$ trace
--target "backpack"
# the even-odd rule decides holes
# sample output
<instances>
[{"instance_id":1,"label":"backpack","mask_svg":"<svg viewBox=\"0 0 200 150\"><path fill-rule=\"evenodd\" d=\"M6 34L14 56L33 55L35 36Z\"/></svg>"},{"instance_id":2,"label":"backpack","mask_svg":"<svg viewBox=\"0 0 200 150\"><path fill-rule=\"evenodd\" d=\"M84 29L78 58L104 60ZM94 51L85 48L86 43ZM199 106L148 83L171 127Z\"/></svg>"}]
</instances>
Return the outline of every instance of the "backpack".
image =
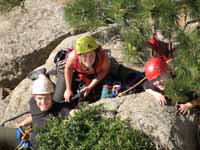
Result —
<instances>
[{"instance_id":1,"label":"backpack","mask_svg":"<svg viewBox=\"0 0 200 150\"><path fill-rule=\"evenodd\" d=\"M57 53L54 58L54 63L56 64L56 68L57 68L61 71L65 70L64 69L65 63L66 63L66 59L68 55L73 49L67 48L66 49L62 49L59 51Z\"/></svg>"}]
</instances>

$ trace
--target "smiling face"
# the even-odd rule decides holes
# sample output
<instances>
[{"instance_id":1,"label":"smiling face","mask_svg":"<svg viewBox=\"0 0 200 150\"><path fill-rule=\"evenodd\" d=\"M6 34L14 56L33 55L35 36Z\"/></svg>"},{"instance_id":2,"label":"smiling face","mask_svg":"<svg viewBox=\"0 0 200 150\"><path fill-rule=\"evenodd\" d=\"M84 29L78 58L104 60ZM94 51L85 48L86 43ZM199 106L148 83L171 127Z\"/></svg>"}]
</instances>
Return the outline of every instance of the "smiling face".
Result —
<instances>
[{"instance_id":1,"label":"smiling face","mask_svg":"<svg viewBox=\"0 0 200 150\"><path fill-rule=\"evenodd\" d=\"M91 51L83 54L80 54L80 60L83 65L88 68L91 68L94 63L96 58L96 54L95 51Z\"/></svg>"},{"instance_id":2,"label":"smiling face","mask_svg":"<svg viewBox=\"0 0 200 150\"><path fill-rule=\"evenodd\" d=\"M48 94L38 94L34 95L34 98L38 107L40 110L40 111L44 112L50 110L50 109L52 106L53 102L52 98L52 94L50 93Z\"/></svg>"},{"instance_id":3,"label":"smiling face","mask_svg":"<svg viewBox=\"0 0 200 150\"><path fill-rule=\"evenodd\" d=\"M162 91L165 89L165 81L164 81L166 77L167 79L167 75L163 73L164 74L162 74L154 79L152 81L153 85Z\"/></svg>"}]
</instances>

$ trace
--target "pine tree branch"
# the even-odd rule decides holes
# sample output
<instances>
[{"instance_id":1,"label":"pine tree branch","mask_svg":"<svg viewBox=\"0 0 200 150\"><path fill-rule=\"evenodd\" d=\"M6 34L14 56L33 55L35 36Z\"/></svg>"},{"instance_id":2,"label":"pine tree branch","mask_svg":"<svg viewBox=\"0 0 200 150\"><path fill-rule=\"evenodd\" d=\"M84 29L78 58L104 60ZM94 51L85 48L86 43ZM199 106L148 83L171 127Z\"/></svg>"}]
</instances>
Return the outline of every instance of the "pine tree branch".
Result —
<instances>
[{"instance_id":1,"label":"pine tree branch","mask_svg":"<svg viewBox=\"0 0 200 150\"><path fill-rule=\"evenodd\" d=\"M106 26L102 29L97 31L92 32L91 35L95 35L99 33L103 33L101 32L115 28L119 28L121 26L119 24L115 23L114 24L110 24Z\"/></svg>"},{"instance_id":2,"label":"pine tree branch","mask_svg":"<svg viewBox=\"0 0 200 150\"><path fill-rule=\"evenodd\" d=\"M136 26L143 37L145 37L145 35L144 31L143 26L140 25L136 23Z\"/></svg>"}]
</instances>

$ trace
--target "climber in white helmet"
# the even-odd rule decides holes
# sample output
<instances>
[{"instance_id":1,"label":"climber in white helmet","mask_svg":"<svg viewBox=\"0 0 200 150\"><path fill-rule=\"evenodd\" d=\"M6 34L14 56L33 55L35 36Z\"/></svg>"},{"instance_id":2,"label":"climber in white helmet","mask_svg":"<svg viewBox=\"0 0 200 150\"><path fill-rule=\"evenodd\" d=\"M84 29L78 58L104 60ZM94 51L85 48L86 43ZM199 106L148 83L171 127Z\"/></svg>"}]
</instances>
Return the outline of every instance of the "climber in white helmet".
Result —
<instances>
[{"instance_id":1,"label":"climber in white helmet","mask_svg":"<svg viewBox=\"0 0 200 150\"><path fill-rule=\"evenodd\" d=\"M20 127L18 126L24 126L29 124L32 123L34 128L35 127L38 128L44 128L46 125L49 118L52 117L63 116L61 117L68 116L70 111L73 109L73 105L69 103L62 103L54 102L52 98L53 97L54 87L53 83L43 74L39 74L38 78L37 79L33 81L32 91L32 95L33 95L29 102L30 108L30 115L23 121L16 126ZM38 145L35 143L37 143L35 140L36 130L33 128L33 132L31 134L31 144L33 148L34 149L38 149Z\"/></svg>"},{"instance_id":2,"label":"climber in white helmet","mask_svg":"<svg viewBox=\"0 0 200 150\"><path fill-rule=\"evenodd\" d=\"M37 80L34 81L32 88L32 93L38 108L39 108L41 112L47 111L51 108L53 103L52 98L52 93L54 92L54 88L52 83L51 82L45 75L41 74L40 74Z\"/></svg>"}]
</instances>

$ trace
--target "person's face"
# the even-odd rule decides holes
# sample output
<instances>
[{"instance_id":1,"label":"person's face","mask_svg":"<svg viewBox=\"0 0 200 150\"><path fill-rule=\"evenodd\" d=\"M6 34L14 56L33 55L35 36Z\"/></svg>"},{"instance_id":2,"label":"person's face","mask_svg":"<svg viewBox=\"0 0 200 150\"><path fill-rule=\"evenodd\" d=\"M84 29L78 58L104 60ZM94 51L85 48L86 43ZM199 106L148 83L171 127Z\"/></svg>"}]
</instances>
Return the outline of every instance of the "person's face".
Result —
<instances>
[{"instance_id":1,"label":"person's face","mask_svg":"<svg viewBox=\"0 0 200 150\"><path fill-rule=\"evenodd\" d=\"M51 108L53 103L52 98L52 94L50 93L48 94L38 94L34 95L34 97L36 101L36 103L40 110L43 112L50 110L50 108Z\"/></svg>"},{"instance_id":2,"label":"person's face","mask_svg":"<svg viewBox=\"0 0 200 150\"><path fill-rule=\"evenodd\" d=\"M162 91L165 89L165 82L164 81L166 77L167 79L167 75L165 74L161 74L161 75L152 80L153 85Z\"/></svg>"},{"instance_id":3,"label":"person's face","mask_svg":"<svg viewBox=\"0 0 200 150\"><path fill-rule=\"evenodd\" d=\"M80 55L81 61L81 62L84 66L88 68L92 67L92 66L94 63L96 58L96 54L95 51L90 51L92 52L88 52Z\"/></svg>"}]
</instances>

